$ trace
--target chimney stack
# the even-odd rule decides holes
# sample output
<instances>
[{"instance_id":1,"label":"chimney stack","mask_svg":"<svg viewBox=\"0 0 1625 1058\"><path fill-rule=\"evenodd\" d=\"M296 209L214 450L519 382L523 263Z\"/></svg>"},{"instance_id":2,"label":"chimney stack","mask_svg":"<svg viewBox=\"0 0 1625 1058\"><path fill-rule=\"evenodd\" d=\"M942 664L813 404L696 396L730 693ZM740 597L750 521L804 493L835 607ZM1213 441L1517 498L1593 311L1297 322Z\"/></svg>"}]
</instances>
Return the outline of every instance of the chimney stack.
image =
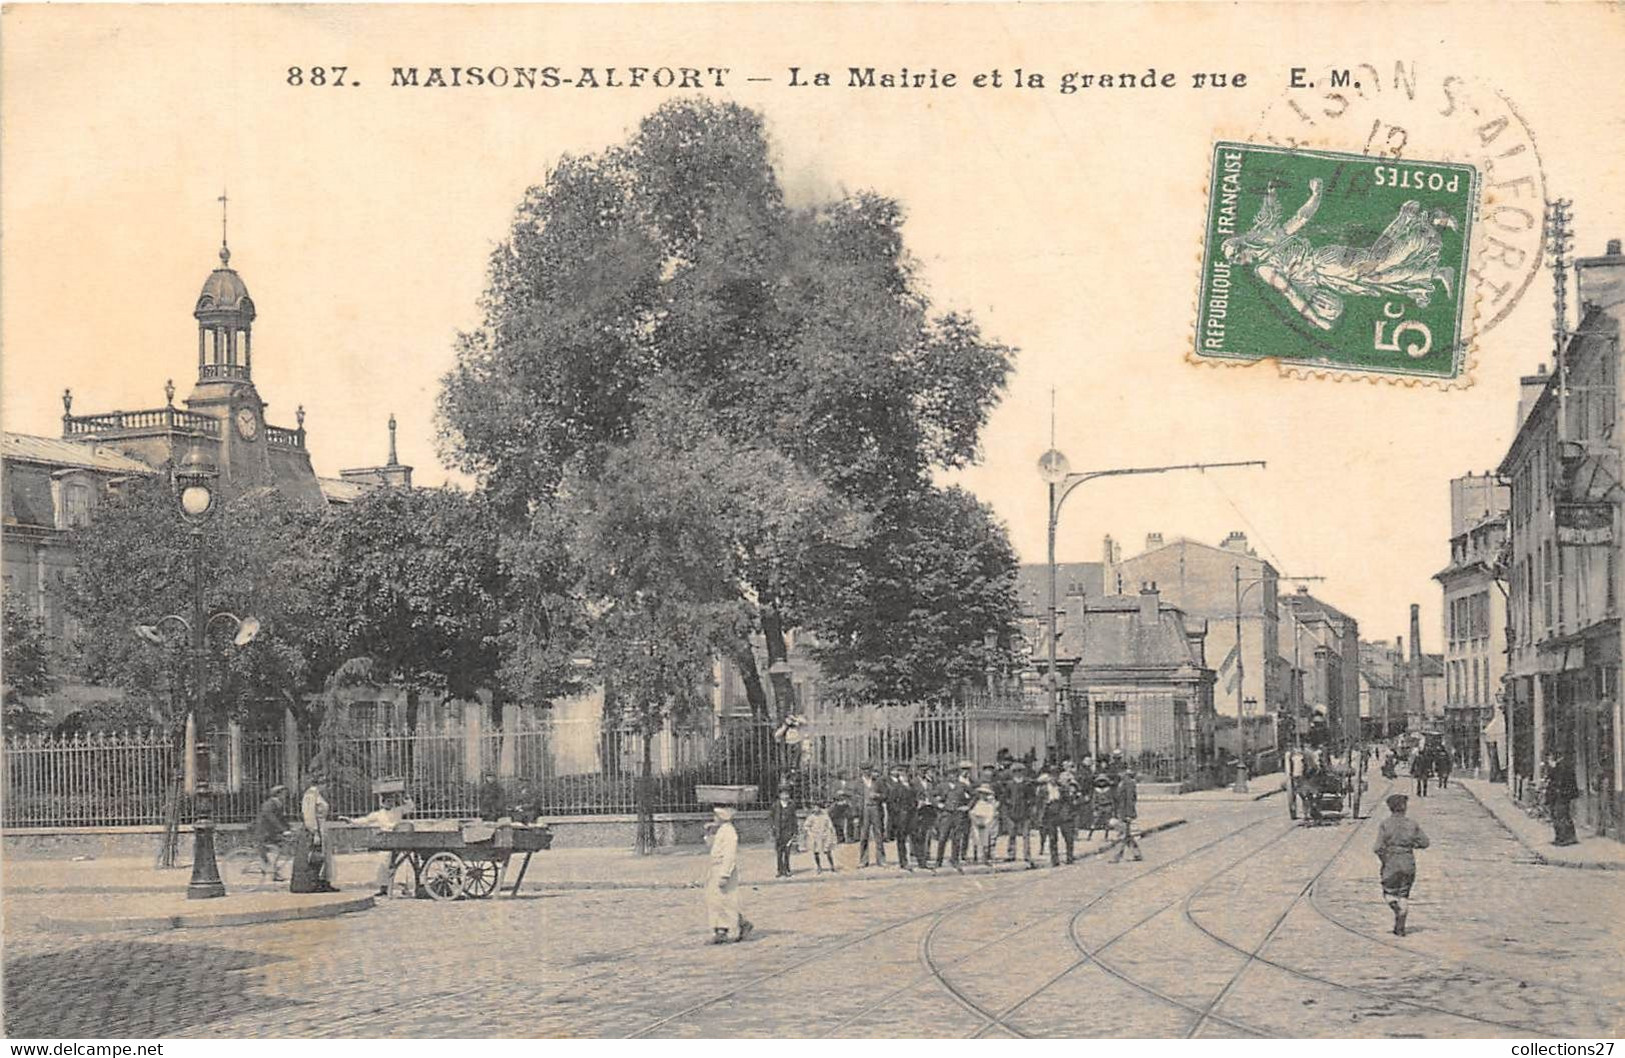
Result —
<instances>
[{"instance_id":1,"label":"chimney stack","mask_svg":"<svg viewBox=\"0 0 1625 1058\"><path fill-rule=\"evenodd\" d=\"M1420 663L1422 655L1420 641L1420 605L1412 603L1410 609L1411 661Z\"/></svg>"},{"instance_id":2,"label":"chimney stack","mask_svg":"<svg viewBox=\"0 0 1625 1058\"><path fill-rule=\"evenodd\" d=\"M1221 549L1245 554L1249 553L1246 534L1240 531L1231 531L1221 544Z\"/></svg>"},{"instance_id":3,"label":"chimney stack","mask_svg":"<svg viewBox=\"0 0 1625 1058\"><path fill-rule=\"evenodd\" d=\"M1114 552L1114 542L1111 534L1106 534L1103 539L1103 561L1104 565L1109 567L1115 563Z\"/></svg>"},{"instance_id":4,"label":"chimney stack","mask_svg":"<svg viewBox=\"0 0 1625 1058\"><path fill-rule=\"evenodd\" d=\"M1145 550L1148 552L1163 546L1163 535L1159 532L1155 533L1147 533L1145 539Z\"/></svg>"},{"instance_id":5,"label":"chimney stack","mask_svg":"<svg viewBox=\"0 0 1625 1058\"><path fill-rule=\"evenodd\" d=\"M1158 589L1155 582L1146 582L1141 585L1139 596L1139 615L1141 623L1149 627L1155 626L1159 619L1160 603Z\"/></svg>"}]
</instances>

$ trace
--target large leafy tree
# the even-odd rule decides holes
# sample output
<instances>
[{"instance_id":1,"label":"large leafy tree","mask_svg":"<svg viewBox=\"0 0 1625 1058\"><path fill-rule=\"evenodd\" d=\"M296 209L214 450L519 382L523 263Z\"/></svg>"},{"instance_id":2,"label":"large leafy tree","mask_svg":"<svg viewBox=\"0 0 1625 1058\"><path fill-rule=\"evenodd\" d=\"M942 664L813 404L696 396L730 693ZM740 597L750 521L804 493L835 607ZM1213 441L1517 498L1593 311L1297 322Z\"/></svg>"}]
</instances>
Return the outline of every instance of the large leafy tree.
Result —
<instances>
[{"instance_id":1,"label":"large leafy tree","mask_svg":"<svg viewBox=\"0 0 1625 1058\"><path fill-rule=\"evenodd\" d=\"M404 686L413 711L421 694L472 699L478 690L497 687L503 629L500 606L508 584L499 560L497 524L484 498L449 487L431 490L379 489L336 511L321 524L316 543L319 560L317 617L325 636L316 661L324 679Z\"/></svg>"},{"instance_id":2,"label":"large leafy tree","mask_svg":"<svg viewBox=\"0 0 1625 1058\"><path fill-rule=\"evenodd\" d=\"M189 710L193 692L185 634L166 623L167 643L155 646L134 632L172 613L189 619L193 577L191 528L179 513L165 473L129 481L98 508L93 522L73 533L77 572L68 582L67 608L78 626L71 646L77 669L89 681L123 688L132 707L161 722L175 722ZM230 499L203 527L205 615L226 612L260 619L263 632L248 646L228 649L225 642L235 630L225 621L212 623L205 689L220 718L272 721L310 685L312 655L326 638L317 621L317 566L313 543L322 513L293 503L271 489Z\"/></svg>"},{"instance_id":3,"label":"large leafy tree","mask_svg":"<svg viewBox=\"0 0 1625 1058\"><path fill-rule=\"evenodd\" d=\"M443 382L441 420L447 458L482 481L499 513L526 536L567 545L556 580L597 601L577 619L602 661L612 650L610 628L639 606L643 622L673 621L738 661L754 706L765 712L766 696L747 635L763 633L770 663L784 660L786 630L797 625L828 634L824 660L871 694L940 693L961 674L941 657L984 648L987 631L1004 632L1015 612L1007 577L934 546L906 556L920 534L1003 536L983 510L935 487L932 474L974 461L979 434L1011 368L1012 350L983 338L970 317L933 311L903 247L901 207L872 193L795 209L785 203L759 114L734 105L679 100L649 115L628 142L591 156L565 158L523 199L508 238L492 256L482 326L460 338L457 363ZM922 634L935 638L938 660L902 679L917 651L900 654L887 629L922 617ZM875 578L918 581L906 615L862 594ZM655 605L630 569L672 579ZM961 593L981 594L987 604L964 608ZM939 620L945 607L965 619ZM925 526L933 517L963 524ZM559 528L591 524L592 534Z\"/></svg>"}]
</instances>

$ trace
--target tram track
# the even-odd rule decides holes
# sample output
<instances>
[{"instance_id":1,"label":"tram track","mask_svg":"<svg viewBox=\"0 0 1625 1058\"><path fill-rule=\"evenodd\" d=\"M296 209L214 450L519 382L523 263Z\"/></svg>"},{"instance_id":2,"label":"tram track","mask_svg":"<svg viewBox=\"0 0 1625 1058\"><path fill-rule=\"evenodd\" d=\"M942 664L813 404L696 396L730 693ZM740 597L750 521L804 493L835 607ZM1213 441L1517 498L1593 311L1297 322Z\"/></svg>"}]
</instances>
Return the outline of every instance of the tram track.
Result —
<instances>
[{"instance_id":1,"label":"tram track","mask_svg":"<svg viewBox=\"0 0 1625 1058\"><path fill-rule=\"evenodd\" d=\"M1342 981L1334 980L1269 958L1262 953L1292 912L1312 891L1314 887L1345 853L1355 838L1364 832L1368 815L1338 846L1332 855L1290 901L1256 945L1249 950L1220 935L1197 919L1191 905L1224 871L1205 882L1187 896L1183 906L1183 918L1205 936L1225 948L1244 956L1245 960L1208 1005L1205 1011L1185 1034L1192 1039L1208 1022L1221 1020L1216 1008L1231 994L1244 975L1255 965L1265 965L1299 979L1312 982L1343 992L1355 994L1386 1004L1395 1004L1412 1009L1538 1036L1547 1033L1546 1029L1477 1015L1376 991Z\"/></svg>"},{"instance_id":2,"label":"tram track","mask_svg":"<svg viewBox=\"0 0 1625 1058\"><path fill-rule=\"evenodd\" d=\"M1078 926L1089 907L1081 908L1073 917L1068 930L1070 940L1085 957L1058 977L1057 981L1079 966L1092 963L1109 975L1167 1004L1194 1014L1203 1015L1204 1010L1193 1003L1180 999L1122 971L1120 967L1101 958L1101 953L1166 912L1181 900L1177 896L1113 936L1097 948L1089 949L1078 934ZM1220 877L1242 863L1291 836L1298 829L1294 825L1227 865L1209 879ZM1270 1038L1277 1034L1234 1019L1209 1013L1209 1018L1259 1038Z\"/></svg>"},{"instance_id":3,"label":"tram track","mask_svg":"<svg viewBox=\"0 0 1625 1058\"><path fill-rule=\"evenodd\" d=\"M965 962L974 956L1036 926L1066 914L1064 910L1043 914L980 945L945 965L937 961L931 953L931 944L948 915L945 911L922 936L919 948L919 959L925 967L925 972L834 1026L826 1036L876 1011L892 1000L934 981L963 1008L982 1019L982 1023L971 1035L977 1039L996 1027L1022 1038L1034 1038L1028 1033L1007 1021L1009 1015L1065 976L1064 971L1000 1013L978 1002L948 977L946 971ZM1111 895L1135 883L1185 861L1196 855L1267 822L1264 817L1227 832L1156 866L1113 884L1072 915L1073 924L1086 911Z\"/></svg>"},{"instance_id":4,"label":"tram track","mask_svg":"<svg viewBox=\"0 0 1625 1058\"><path fill-rule=\"evenodd\" d=\"M997 1017L943 976L945 968L930 953L930 943L943 923L959 913L1007 894L1011 886L958 901L884 924L834 944L825 945L789 963L757 975L741 983L648 1023L623 1038L644 1038L658 1030L816 962L836 956L883 935L929 919L933 921L917 946L918 960L927 969L906 984L888 992L842 1020L820 1035L827 1037L881 1009L892 1000L934 980L952 999L980 1017ZM1043 914L999 935L948 963L955 966L1048 920L1066 914L1065 910ZM1267 821L1261 818L1230 831L1134 878L1149 875ZM1015 877L1041 882L1058 877L1047 872L1037 876L1023 874ZM1126 879L1112 888L1119 888L1135 879Z\"/></svg>"}]
</instances>

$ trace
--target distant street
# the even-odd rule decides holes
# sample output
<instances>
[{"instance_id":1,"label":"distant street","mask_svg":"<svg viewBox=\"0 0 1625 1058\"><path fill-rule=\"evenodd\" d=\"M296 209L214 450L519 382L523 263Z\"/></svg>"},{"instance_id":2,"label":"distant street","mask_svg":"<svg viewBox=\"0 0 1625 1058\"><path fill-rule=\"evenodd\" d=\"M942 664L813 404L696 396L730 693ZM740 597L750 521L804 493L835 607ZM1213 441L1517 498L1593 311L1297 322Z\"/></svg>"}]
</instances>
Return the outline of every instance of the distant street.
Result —
<instances>
[{"instance_id":1,"label":"distant street","mask_svg":"<svg viewBox=\"0 0 1625 1058\"><path fill-rule=\"evenodd\" d=\"M80 938L43 933L30 924L50 895L7 893L6 1030L12 1036L770 1036L1617 1036L1625 1024L1625 1000L1611 982L1625 944L1617 873L1541 866L1459 787L1412 802L1412 814L1434 840L1420 858L1409 937L1392 937L1370 850L1386 786L1378 779L1367 798L1377 818L1310 828L1291 825L1282 800L1180 806L1191 823L1145 839L1143 864L1092 859L1070 868L1004 874L768 885L746 890L746 912L760 927L748 943L709 947L698 892L668 889L534 893L512 901L447 904L402 900L339 919L224 929Z\"/></svg>"}]
</instances>

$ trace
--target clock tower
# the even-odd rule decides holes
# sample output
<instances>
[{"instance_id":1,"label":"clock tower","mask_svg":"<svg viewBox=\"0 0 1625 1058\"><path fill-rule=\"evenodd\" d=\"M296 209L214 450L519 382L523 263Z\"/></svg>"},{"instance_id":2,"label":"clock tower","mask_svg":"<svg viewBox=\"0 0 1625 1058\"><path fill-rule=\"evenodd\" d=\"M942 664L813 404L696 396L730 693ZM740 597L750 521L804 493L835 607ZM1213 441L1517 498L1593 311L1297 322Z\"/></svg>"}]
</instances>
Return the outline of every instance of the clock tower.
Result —
<instances>
[{"instance_id":1,"label":"clock tower","mask_svg":"<svg viewBox=\"0 0 1625 1058\"><path fill-rule=\"evenodd\" d=\"M206 278L192 310L197 324L197 380L182 408L175 406L174 387L166 384L166 407L88 415L72 415L70 394L64 394L63 439L108 445L155 468L178 460L198 446L217 467L225 501L249 491L273 487L291 501L321 506L327 502L307 451L303 407L296 413L297 427L273 425L266 420L266 406L252 378L255 305L240 274L232 268L223 212L219 265Z\"/></svg>"}]
</instances>

